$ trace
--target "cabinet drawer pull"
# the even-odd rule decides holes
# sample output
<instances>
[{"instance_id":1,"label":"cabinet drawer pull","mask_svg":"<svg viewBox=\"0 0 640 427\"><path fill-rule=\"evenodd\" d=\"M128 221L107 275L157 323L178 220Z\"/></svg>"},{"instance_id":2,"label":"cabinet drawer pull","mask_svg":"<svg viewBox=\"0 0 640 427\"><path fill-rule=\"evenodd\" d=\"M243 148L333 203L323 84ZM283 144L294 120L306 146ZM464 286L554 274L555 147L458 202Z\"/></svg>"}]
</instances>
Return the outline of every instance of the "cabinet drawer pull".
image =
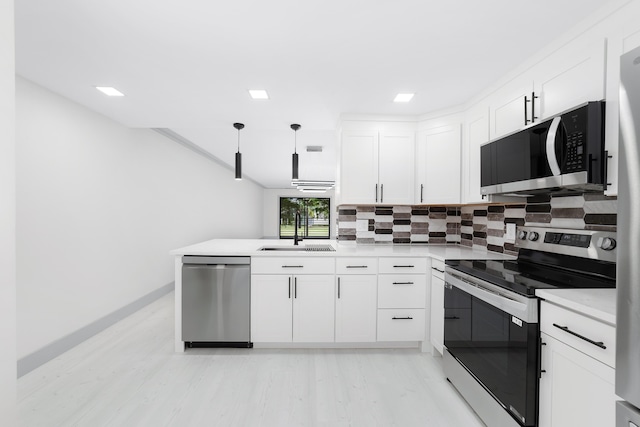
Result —
<instances>
[{"instance_id":1,"label":"cabinet drawer pull","mask_svg":"<svg viewBox=\"0 0 640 427\"><path fill-rule=\"evenodd\" d=\"M397 268L413 268L416 266L412 265L395 265L392 267Z\"/></svg>"},{"instance_id":2,"label":"cabinet drawer pull","mask_svg":"<svg viewBox=\"0 0 640 427\"><path fill-rule=\"evenodd\" d=\"M413 320L413 317L392 317L392 320Z\"/></svg>"},{"instance_id":3,"label":"cabinet drawer pull","mask_svg":"<svg viewBox=\"0 0 640 427\"><path fill-rule=\"evenodd\" d=\"M302 268L305 266L301 265L282 265L282 268Z\"/></svg>"},{"instance_id":4,"label":"cabinet drawer pull","mask_svg":"<svg viewBox=\"0 0 640 427\"><path fill-rule=\"evenodd\" d=\"M439 268L432 267L432 269L436 271L441 273L445 273L445 271L443 270L437 269Z\"/></svg>"},{"instance_id":5,"label":"cabinet drawer pull","mask_svg":"<svg viewBox=\"0 0 640 427\"><path fill-rule=\"evenodd\" d=\"M368 268L368 266L366 265L349 265L345 267L348 269L353 268Z\"/></svg>"},{"instance_id":6,"label":"cabinet drawer pull","mask_svg":"<svg viewBox=\"0 0 640 427\"><path fill-rule=\"evenodd\" d=\"M457 316L445 316L444 319L447 320L458 320L461 318Z\"/></svg>"},{"instance_id":7,"label":"cabinet drawer pull","mask_svg":"<svg viewBox=\"0 0 640 427\"><path fill-rule=\"evenodd\" d=\"M600 348L605 349L606 349L606 347L603 342L599 341L600 342L597 342L570 330L567 326L561 326L553 322L553 326L558 328L585 341L586 341Z\"/></svg>"},{"instance_id":8,"label":"cabinet drawer pull","mask_svg":"<svg viewBox=\"0 0 640 427\"><path fill-rule=\"evenodd\" d=\"M337 280L338 282L338 286L337 295L338 299L340 299L341 291L341 281L339 276Z\"/></svg>"},{"instance_id":9,"label":"cabinet drawer pull","mask_svg":"<svg viewBox=\"0 0 640 427\"><path fill-rule=\"evenodd\" d=\"M291 299L291 277L289 277L288 282L288 290L289 290L288 294L288 298Z\"/></svg>"},{"instance_id":10,"label":"cabinet drawer pull","mask_svg":"<svg viewBox=\"0 0 640 427\"><path fill-rule=\"evenodd\" d=\"M408 282L392 282L393 285L410 285L414 284L414 282L410 282L410 281Z\"/></svg>"},{"instance_id":11,"label":"cabinet drawer pull","mask_svg":"<svg viewBox=\"0 0 640 427\"><path fill-rule=\"evenodd\" d=\"M294 298L298 299L297 298L297 278L294 278Z\"/></svg>"}]
</instances>

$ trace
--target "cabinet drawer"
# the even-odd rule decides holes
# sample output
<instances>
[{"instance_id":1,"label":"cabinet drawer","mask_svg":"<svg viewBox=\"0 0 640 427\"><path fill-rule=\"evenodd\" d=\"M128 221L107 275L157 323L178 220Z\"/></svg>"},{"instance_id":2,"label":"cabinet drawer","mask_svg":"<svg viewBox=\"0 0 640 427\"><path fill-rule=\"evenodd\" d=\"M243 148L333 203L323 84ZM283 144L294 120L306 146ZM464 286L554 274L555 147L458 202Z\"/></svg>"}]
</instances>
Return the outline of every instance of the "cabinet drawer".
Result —
<instances>
[{"instance_id":1,"label":"cabinet drawer","mask_svg":"<svg viewBox=\"0 0 640 427\"><path fill-rule=\"evenodd\" d=\"M251 260L251 274L335 274L335 258L331 257L314 258L304 257L253 257Z\"/></svg>"},{"instance_id":2,"label":"cabinet drawer","mask_svg":"<svg viewBox=\"0 0 640 427\"><path fill-rule=\"evenodd\" d=\"M426 304L426 277L423 273L422 275L379 275L378 280L378 308L425 308Z\"/></svg>"},{"instance_id":3,"label":"cabinet drawer","mask_svg":"<svg viewBox=\"0 0 640 427\"><path fill-rule=\"evenodd\" d=\"M377 341L423 341L425 337L425 309L378 309L377 337Z\"/></svg>"},{"instance_id":4,"label":"cabinet drawer","mask_svg":"<svg viewBox=\"0 0 640 427\"><path fill-rule=\"evenodd\" d=\"M432 259L431 268L431 274L436 277L440 278L444 280L445 263L443 261L435 259Z\"/></svg>"},{"instance_id":5,"label":"cabinet drawer","mask_svg":"<svg viewBox=\"0 0 640 427\"><path fill-rule=\"evenodd\" d=\"M384 257L379 259L379 273L394 273L421 274L425 274L427 271L427 258L415 258L393 257Z\"/></svg>"},{"instance_id":6,"label":"cabinet drawer","mask_svg":"<svg viewBox=\"0 0 640 427\"><path fill-rule=\"evenodd\" d=\"M542 301L540 316L540 327L541 331L611 367L615 368L615 327L611 325L554 304ZM599 343L606 348L588 341Z\"/></svg>"},{"instance_id":7,"label":"cabinet drawer","mask_svg":"<svg viewBox=\"0 0 640 427\"><path fill-rule=\"evenodd\" d=\"M336 273L344 275L347 274L377 274L378 270L378 258L366 257L368 258L336 258Z\"/></svg>"}]
</instances>

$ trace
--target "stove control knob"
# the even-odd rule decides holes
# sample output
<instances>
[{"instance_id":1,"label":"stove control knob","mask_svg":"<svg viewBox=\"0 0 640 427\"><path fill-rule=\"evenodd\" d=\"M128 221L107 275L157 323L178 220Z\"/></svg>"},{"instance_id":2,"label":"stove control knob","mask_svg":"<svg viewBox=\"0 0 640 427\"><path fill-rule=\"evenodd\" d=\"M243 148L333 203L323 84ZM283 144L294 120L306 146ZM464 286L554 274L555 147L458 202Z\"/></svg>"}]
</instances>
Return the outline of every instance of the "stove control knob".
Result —
<instances>
[{"instance_id":1,"label":"stove control knob","mask_svg":"<svg viewBox=\"0 0 640 427\"><path fill-rule=\"evenodd\" d=\"M539 237L539 234L536 232L533 232L529 233L528 239L531 241L537 241Z\"/></svg>"},{"instance_id":2,"label":"stove control knob","mask_svg":"<svg viewBox=\"0 0 640 427\"><path fill-rule=\"evenodd\" d=\"M601 240L600 244L600 248L606 251L610 251L614 249L616 246L616 240L612 238L606 237Z\"/></svg>"},{"instance_id":3,"label":"stove control knob","mask_svg":"<svg viewBox=\"0 0 640 427\"><path fill-rule=\"evenodd\" d=\"M521 230L518 235L518 238L521 240L526 240L527 234L527 232L523 230Z\"/></svg>"}]
</instances>

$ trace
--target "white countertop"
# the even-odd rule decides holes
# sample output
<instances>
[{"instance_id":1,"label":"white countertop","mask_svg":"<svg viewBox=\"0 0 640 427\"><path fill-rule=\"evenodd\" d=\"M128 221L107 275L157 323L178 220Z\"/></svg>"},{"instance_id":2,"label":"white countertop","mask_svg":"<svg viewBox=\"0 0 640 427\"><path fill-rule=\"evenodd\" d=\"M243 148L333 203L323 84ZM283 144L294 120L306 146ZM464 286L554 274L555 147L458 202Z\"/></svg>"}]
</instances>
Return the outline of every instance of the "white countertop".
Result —
<instances>
[{"instance_id":1,"label":"white countertop","mask_svg":"<svg viewBox=\"0 0 640 427\"><path fill-rule=\"evenodd\" d=\"M615 325L616 321L616 289L541 289L536 291L536 296L545 300L597 319L610 324Z\"/></svg>"},{"instance_id":2,"label":"white countertop","mask_svg":"<svg viewBox=\"0 0 640 427\"><path fill-rule=\"evenodd\" d=\"M322 245L331 244L336 250L332 252L282 251L260 251L259 249L265 246L274 246L293 247L293 242L288 240L266 239L215 239L170 251L171 255L235 256L270 257L294 256L299 257L318 256L341 257L347 256L358 257L398 257L411 256L420 257L425 256L441 260L458 259L515 259L515 257L485 250L474 249L460 245L428 244L399 245L385 244L356 244L352 242L340 243L336 241L318 240L300 242L300 246L309 245Z\"/></svg>"}]
</instances>

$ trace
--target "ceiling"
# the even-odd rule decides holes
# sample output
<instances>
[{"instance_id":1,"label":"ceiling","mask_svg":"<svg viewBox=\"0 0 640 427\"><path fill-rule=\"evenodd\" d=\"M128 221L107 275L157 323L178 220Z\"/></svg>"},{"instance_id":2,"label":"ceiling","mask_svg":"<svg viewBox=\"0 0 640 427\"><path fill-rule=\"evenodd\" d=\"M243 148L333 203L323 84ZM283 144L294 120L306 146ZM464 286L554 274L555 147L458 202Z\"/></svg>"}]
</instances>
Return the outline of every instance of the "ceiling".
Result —
<instances>
[{"instance_id":1,"label":"ceiling","mask_svg":"<svg viewBox=\"0 0 640 427\"><path fill-rule=\"evenodd\" d=\"M246 0L224 1L198 0L16 0L16 73L131 128L167 128L233 166L238 134L231 124L241 121L246 126L240 135L244 174L267 188L289 187L294 139L291 122L303 125L297 134L301 179L334 180L336 170L336 126L341 114L419 115L464 103L571 27L612 0L375 0ZM93 89L97 86L114 86L127 96L112 99ZM403 104L391 102L398 92L415 92L413 101ZM247 89L267 89L270 100L252 100ZM305 153L306 145L323 145L323 153Z\"/></svg>"}]
</instances>

